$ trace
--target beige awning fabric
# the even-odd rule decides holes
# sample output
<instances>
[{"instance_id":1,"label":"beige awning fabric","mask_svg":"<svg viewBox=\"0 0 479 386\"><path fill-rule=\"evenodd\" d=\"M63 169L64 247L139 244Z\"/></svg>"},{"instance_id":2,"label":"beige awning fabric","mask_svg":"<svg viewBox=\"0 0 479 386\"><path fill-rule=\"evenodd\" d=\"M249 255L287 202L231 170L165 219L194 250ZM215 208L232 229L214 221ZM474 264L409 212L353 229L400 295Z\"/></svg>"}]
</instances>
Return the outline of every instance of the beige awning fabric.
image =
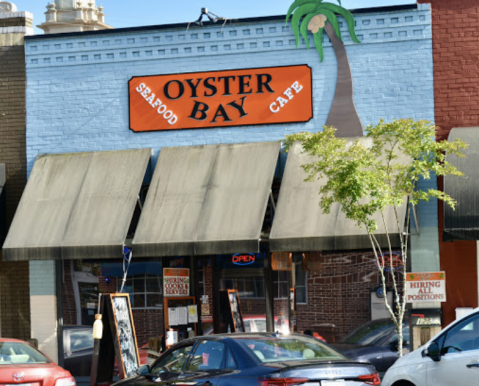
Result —
<instances>
[{"instance_id":1,"label":"beige awning fabric","mask_svg":"<svg viewBox=\"0 0 479 386\"><path fill-rule=\"evenodd\" d=\"M313 158L303 153L300 143L295 143L288 154L285 170L281 185L279 197L270 237L270 251L276 252L326 251L371 249L371 244L367 232L359 227L342 213L338 204L334 204L331 208L330 214L323 214L319 204L319 189L326 181L317 179L313 182L305 182L304 180L307 176L301 165L313 162ZM387 228L392 231L391 238L394 248L400 245L394 212L392 208L385 213ZM377 220L379 227L375 234L382 247L387 247L387 240L384 226L378 215ZM400 209L398 214L402 224L404 224L407 207L405 203ZM408 158L404 157L398 162L408 162ZM368 138L361 138L360 141L368 142Z\"/></svg>"},{"instance_id":2,"label":"beige awning fabric","mask_svg":"<svg viewBox=\"0 0 479 386\"><path fill-rule=\"evenodd\" d=\"M460 139L469 145L467 149L461 150L465 157L459 157L456 155L446 155L446 160L454 166L460 171L464 173L464 176L444 176L444 191L458 202L453 210L448 204L443 204L444 210L444 226L443 241L464 240L479 240L479 171L478 167L479 157L479 127L469 127L467 128L454 128L450 131L448 139L450 141Z\"/></svg>"},{"instance_id":3,"label":"beige awning fabric","mask_svg":"<svg viewBox=\"0 0 479 386\"><path fill-rule=\"evenodd\" d=\"M94 258L115 258L122 257L124 244L151 154L151 149L41 155L37 157L3 248L3 261L23 260L81 259Z\"/></svg>"},{"instance_id":4,"label":"beige awning fabric","mask_svg":"<svg viewBox=\"0 0 479 386\"><path fill-rule=\"evenodd\" d=\"M133 249L135 256L174 256L220 254L247 252L258 252L260 235L280 149L280 142L263 142L259 143L227 144L185 147L162 148L133 242Z\"/></svg>"}]
</instances>

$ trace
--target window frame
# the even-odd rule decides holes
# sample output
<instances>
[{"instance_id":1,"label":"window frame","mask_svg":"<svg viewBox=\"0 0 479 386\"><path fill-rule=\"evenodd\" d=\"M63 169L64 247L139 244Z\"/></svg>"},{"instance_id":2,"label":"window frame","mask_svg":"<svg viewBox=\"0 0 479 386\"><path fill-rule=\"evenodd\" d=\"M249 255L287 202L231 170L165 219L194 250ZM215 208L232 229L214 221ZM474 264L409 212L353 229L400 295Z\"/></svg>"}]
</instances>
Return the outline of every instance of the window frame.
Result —
<instances>
[{"instance_id":1,"label":"window frame","mask_svg":"<svg viewBox=\"0 0 479 386\"><path fill-rule=\"evenodd\" d=\"M296 293L296 304L301 305L307 305L308 303L308 272L303 270L302 267L302 260L295 262L295 269L296 281L295 279L296 287L295 285ZM303 282L306 284L298 286L298 281L297 279L300 273L298 269L296 268L299 266L301 267L301 271L303 271L305 281ZM298 297L297 295L300 288L304 288L304 296L305 302L301 302L297 301Z\"/></svg>"},{"instance_id":2,"label":"window frame","mask_svg":"<svg viewBox=\"0 0 479 386\"><path fill-rule=\"evenodd\" d=\"M125 286L130 280L133 284L133 292L127 292L130 297L130 301L132 305L132 310L163 310L163 302L162 300L163 296L162 275L158 275L145 273L146 274L133 275L126 278ZM147 291L147 278L157 278L159 282L159 292L155 292ZM151 307L147 306L147 295L160 295L160 301L159 306ZM139 278L142 276L143 278L144 288L144 292L134 292L134 280ZM134 305L134 295L144 295L144 307L138 307ZM120 278L117 282L117 286L118 292L121 287L122 281Z\"/></svg>"},{"instance_id":3,"label":"window frame","mask_svg":"<svg viewBox=\"0 0 479 386\"><path fill-rule=\"evenodd\" d=\"M254 276L250 278L248 277L221 277L220 280L220 288L223 289L237 289L237 288L227 288L228 286L222 284L226 281L229 280L235 281L236 280L241 280L243 284L243 288L245 288L245 280L249 280L253 279L254 283L256 295L258 293L257 289L258 289L256 282L258 281L255 279L259 279L263 281L263 296L245 296L240 294L242 293L238 290L240 297L240 299L253 299L251 300L260 299L265 299L266 294L264 277L262 276Z\"/></svg>"},{"instance_id":4,"label":"window frame","mask_svg":"<svg viewBox=\"0 0 479 386\"><path fill-rule=\"evenodd\" d=\"M277 292L276 293L275 297L274 295L274 300L285 300L289 299L289 291L290 289L288 285L288 275L291 273L288 271L273 271L273 293ZM284 297L280 297L280 287L282 284L285 285L286 289L286 293ZM280 280L280 274L281 274L284 273L286 277L286 280Z\"/></svg>"},{"instance_id":5,"label":"window frame","mask_svg":"<svg viewBox=\"0 0 479 386\"><path fill-rule=\"evenodd\" d=\"M474 313L469 316L453 326L449 329L442 335L434 340L437 342L441 342L440 346L440 350L441 356L452 354L457 354L465 352L474 351L479 351L478 347L477 349L466 350L447 352L444 351L448 339L450 335L459 332L470 323L474 324L473 331L476 326L479 330L479 313ZM452 346L446 346L448 347L454 347Z\"/></svg>"}]
</instances>

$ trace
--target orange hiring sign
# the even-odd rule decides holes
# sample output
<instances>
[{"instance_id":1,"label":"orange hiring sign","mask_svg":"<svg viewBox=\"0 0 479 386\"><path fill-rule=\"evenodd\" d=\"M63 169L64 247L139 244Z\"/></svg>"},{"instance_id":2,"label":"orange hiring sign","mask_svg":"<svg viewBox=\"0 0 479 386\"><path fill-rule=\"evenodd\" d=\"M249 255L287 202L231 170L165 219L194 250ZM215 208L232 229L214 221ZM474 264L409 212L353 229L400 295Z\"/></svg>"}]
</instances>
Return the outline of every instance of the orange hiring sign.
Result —
<instances>
[{"instance_id":1,"label":"orange hiring sign","mask_svg":"<svg viewBox=\"0 0 479 386\"><path fill-rule=\"evenodd\" d=\"M293 66L181 74L140 77L133 77L129 82L130 128L136 132L253 125L300 122L308 122L312 117L312 83L311 70L307 65Z\"/></svg>"}]
</instances>

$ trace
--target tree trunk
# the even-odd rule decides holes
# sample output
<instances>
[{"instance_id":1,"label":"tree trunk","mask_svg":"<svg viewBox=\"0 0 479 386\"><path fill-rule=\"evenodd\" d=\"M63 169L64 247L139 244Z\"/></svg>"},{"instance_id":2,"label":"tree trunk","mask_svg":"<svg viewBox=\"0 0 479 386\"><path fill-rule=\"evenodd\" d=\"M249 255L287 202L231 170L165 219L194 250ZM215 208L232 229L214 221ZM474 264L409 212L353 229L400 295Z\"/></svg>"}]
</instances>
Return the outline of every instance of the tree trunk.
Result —
<instances>
[{"instance_id":1,"label":"tree trunk","mask_svg":"<svg viewBox=\"0 0 479 386\"><path fill-rule=\"evenodd\" d=\"M363 129L353 101L353 90L351 70L346 50L342 41L337 37L331 24L326 22L325 29L332 43L335 53L337 59L338 71L337 81L335 94L326 124L326 126L334 126L337 130L336 137L354 137L363 136Z\"/></svg>"}]
</instances>

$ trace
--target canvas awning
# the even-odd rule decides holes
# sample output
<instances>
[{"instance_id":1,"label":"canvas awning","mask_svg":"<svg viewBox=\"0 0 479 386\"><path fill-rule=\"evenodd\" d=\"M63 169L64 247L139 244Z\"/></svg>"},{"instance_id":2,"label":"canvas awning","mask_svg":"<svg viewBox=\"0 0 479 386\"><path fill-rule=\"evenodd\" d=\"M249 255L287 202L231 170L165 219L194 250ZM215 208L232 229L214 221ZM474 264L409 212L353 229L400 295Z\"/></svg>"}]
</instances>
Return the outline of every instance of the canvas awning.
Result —
<instances>
[{"instance_id":1,"label":"canvas awning","mask_svg":"<svg viewBox=\"0 0 479 386\"><path fill-rule=\"evenodd\" d=\"M330 214L323 214L319 204L319 189L326 181L318 180L311 182L303 181L308 176L300 166L314 161L312 157L302 153L300 143L295 143L289 151L270 237L270 248L272 252L330 251L339 250L347 250L370 249L371 245L367 232L359 227L342 213L338 204L332 205ZM394 212L392 208L384 213L389 231L394 248L400 245ZM380 228L374 233L383 248L387 246L387 240L383 224L378 215L377 221ZM398 215L401 223L404 225L407 203L400 208ZM366 143L369 139L361 138Z\"/></svg>"},{"instance_id":2,"label":"canvas awning","mask_svg":"<svg viewBox=\"0 0 479 386\"><path fill-rule=\"evenodd\" d=\"M260 143L228 144L201 146L162 148L133 242L133 251L136 256L162 256L223 254L245 252L258 252L260 234L280 149L280 142L264 142Z\"/></svg>"},{"instance_id":3,"label":"canvas awning","mask_svg":"<svg viewBox=\"0 0 479 386\"><path fill-rule=\"evenodd\" d=\"M460 171L464 173L463 177L453 176L444 176L444 192L457 201L455 209L453 209L444 203L444 230L443 237L444 241L461 240L479 240L479 171L478 167L479 163L479 127L471 127L469 128L453 128L449 134L449 142L459 138L470 145L467 149L461 151L466 156L462 158L455 155L446 155L446 160L454 166Z\"/></svg>"},{"instance_id":4,"label":"canvas awning","mask_svg":"<svg viewBox=\"0 0 479 386\"><path fill-rule=\"evenodd\" d=\"M124 244L151 153L150 149L41 155L37 157L3 247L3 259L7 261L18 260L83 259L92 258L115 258L122 257Z\"/></svg>"}]
</instances>

